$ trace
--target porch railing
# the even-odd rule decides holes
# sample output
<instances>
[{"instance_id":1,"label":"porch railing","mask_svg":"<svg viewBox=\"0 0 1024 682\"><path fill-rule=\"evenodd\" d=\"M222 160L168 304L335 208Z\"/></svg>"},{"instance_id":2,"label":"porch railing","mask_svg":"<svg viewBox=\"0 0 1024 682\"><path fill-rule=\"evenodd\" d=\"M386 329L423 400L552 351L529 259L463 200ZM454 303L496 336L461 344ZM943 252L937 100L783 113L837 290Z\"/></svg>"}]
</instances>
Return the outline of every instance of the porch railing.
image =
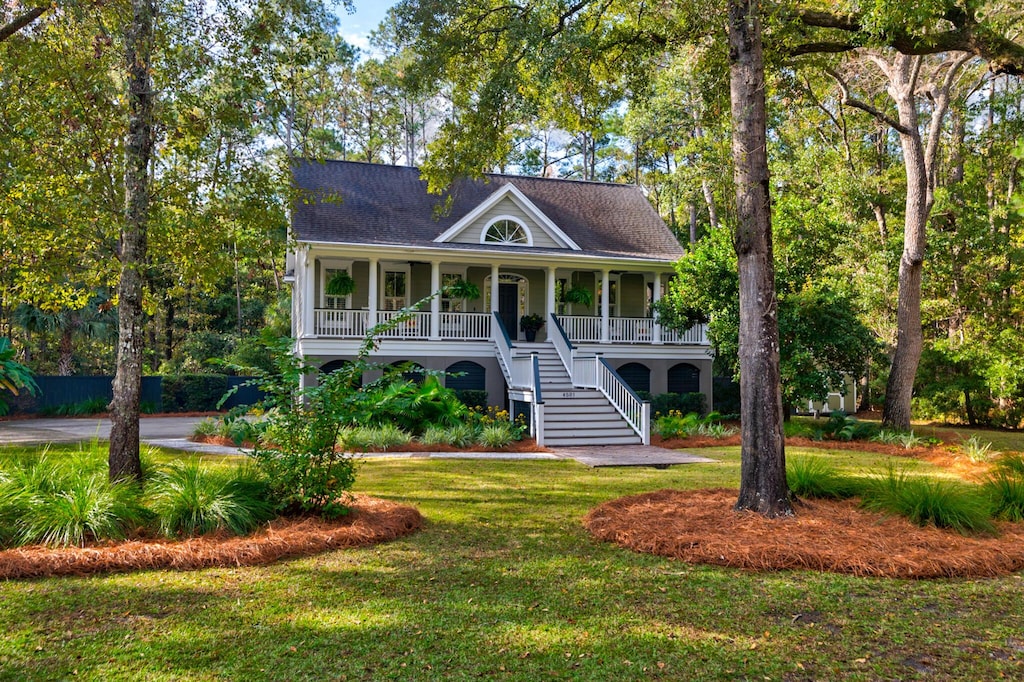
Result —
<instances>
[{"instance_id":1,"label":"porch railing","mask_svg":"<svg viewBox=\"0 0 1024 682\"><path fill-rule=\"evenodd\" d=\"M696 324L688 330L683 332L665 328L662 329L662 339L663 343L674 344L683 344L708 345L707 334L707 326L704 324Z\"/></svg>"},{"instance_id":2,"label":"porch railing","mask_svg":"<svg viewBox=\"0 0 1024 682\"><path fill-rule=\"evenodd\" d=\"M439 336L444 339L469 340L488 340L491 335L491 321L492 315L488 313L442 312L440 316L440 325Z\"/></svg>"},{"instance_id":3,"label":"porch railing","mask_svg":"<svg viewBox=\"0 0 1024 682\"><path fill-rule=\"evenodd\" d=\"M656 319L648 317L609 317L609 343L653 343ZM600 343L602 318L598 316L563 316L557 316L568 338L572 343ZM693 345L707 345L706 325L700 324L685 332L679 332L665 328L661 329L661 342L668 344Z\"/></svg>"},{"instance_id":4,"label":"porch railing","mask_svg":"<svg viewBox=\"0 0 1024 682\"><path fill-rule=\"evenodd\" d=\"M598 357L596 362L597 388L601 391L641 438L644 445L650 445L650 402L641 400L637 394L625 383L614 369L602 358Z\"/></svg>"},{"instance_id":5,"label":"porch railing","mask_svg":"<svg viewBox=\"0 0 1024 682\"><path fill-rule=\"evenodd\" d=\"M391 328L383 330L380 334L382 338L428 339L430 330L430 312L414 312L407 320ZM377 311L377 324L383 324L401 315L407 314L402 311Z\"/></svg>"},{"instance_id":6,"label":"porch railing","mask_svg":"<svg viewBox=\"0 0 1024 682\"><path fill-rule=\"evenodd\" d=\"M574 342L600 342L601 338L601 317L593 316L569 316L563 315L558 318L564 329L568 338Z\"/></svg>"},{"instance_id":7,"label":"porch railing","mask_svg":"<svg viewBox=\"0 0 1024 682\"><path fill-rule=\"evenodd\" d=\"M493 319L491 325L491 338L498 352L499 365L507 383L512 387L512 362L511 358L512 344L510 338L498 313L499 312L492 312Z\"/></svg>"},{"instance_id":8,"label":"porch railing","mask_svg":"<svg viewBox=\"0 0 1024 682\"><path fill-rule=\"evenodd\" d=\"M315 309L314 314L314 333L319 336L341 337L348 338L361 338L365 336L367 330L368 312L361 310L327 309Z\"/></svg>"}]
</instances>

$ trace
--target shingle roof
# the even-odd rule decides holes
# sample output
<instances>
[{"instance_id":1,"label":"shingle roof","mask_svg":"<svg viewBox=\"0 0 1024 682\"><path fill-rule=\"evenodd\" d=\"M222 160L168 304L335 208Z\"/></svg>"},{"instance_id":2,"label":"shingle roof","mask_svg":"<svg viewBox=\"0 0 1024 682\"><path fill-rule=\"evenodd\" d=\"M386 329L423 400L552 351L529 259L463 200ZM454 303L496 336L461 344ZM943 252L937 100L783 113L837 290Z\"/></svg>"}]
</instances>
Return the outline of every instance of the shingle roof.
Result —
<instances>
[{"instance_id":1,"label":"shingle roof","mask_svg":"<svg viewBox=\"0 0 1024 682\"><path fill-rule=\"evenodd\" d=\"M482 180L458 180L451 189L452 203L449 211L441 216L436 209L443 197L429 194L417 168L339 161L300 161L293 169L294 180L303 197L293 208L292 220L294 236L298 241L425 246L456 249L480 249L521 252L525 248L543 254L554 250L541 248L488 245L442 244L432 241L506 184L512 184L582 249L582 254L675 260L683 254L682 248L637 186L489 174Z\"/></svg>"}]
</instances>

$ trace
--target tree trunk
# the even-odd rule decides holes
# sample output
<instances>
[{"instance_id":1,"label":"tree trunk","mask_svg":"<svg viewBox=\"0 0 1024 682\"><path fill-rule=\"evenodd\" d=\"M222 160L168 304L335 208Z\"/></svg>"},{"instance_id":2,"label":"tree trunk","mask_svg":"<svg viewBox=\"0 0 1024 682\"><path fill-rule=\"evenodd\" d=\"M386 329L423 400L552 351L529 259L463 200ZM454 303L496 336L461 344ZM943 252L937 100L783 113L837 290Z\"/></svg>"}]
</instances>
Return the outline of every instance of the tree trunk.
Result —
<instances>
[{"instance_id":1,"label":"tree trunk","mask_svg":"<svg viewBox=\"0 0 1024 682\"><path fill-rule=\"evenodd\" d=\"M126 207L121 236L121 274L118 290L119 331L116 373L113 384L113 399L110 406L112 423L109 456L109 475L111 480L142 479L139 445L139 419L144 333L142 309L150 195L149 165L154 146L153 123L154 92L150 75L153 40L155 6L152 0L131 0L132 18L125 31L126 45L125 61L128 80L128 133L125 151L126 168L125 173Z\"/></svg>"},{"instance_id":2,"label":"tree trunk","mask_svg":"<svg viewBox=\"0 0 1024 682\"><path fill-rule=\"evenodd\" d=\"M765 85L758 0L729 0L729 47L734 171L736 188L738 224L735 238L740 284L740 316L739 349L741 405L741 484L735 509L755 511L771 518L793 514L786 480L779 364L779 341L773 260L766 139Z\"/></svg>"},{"instance_id":3,"label":"tree trunk","mask_svg":"<svg viewBox=\"0 0 1024 682\"><path fill-rule=\"evenodd\" d=\"M900 124L903 129L899 131L907 182L905 209L904 246L898 274L897 323L897 339L886 389L883 424L887 429L910 430L913 386L923 347L923 337L920 308L923 264L926 242L926 226L932 202L926 156L919 129L915 90L917 81L914 58L898 55L893 65L890 92L896 101Z\"/></svg>"}]
</instances>

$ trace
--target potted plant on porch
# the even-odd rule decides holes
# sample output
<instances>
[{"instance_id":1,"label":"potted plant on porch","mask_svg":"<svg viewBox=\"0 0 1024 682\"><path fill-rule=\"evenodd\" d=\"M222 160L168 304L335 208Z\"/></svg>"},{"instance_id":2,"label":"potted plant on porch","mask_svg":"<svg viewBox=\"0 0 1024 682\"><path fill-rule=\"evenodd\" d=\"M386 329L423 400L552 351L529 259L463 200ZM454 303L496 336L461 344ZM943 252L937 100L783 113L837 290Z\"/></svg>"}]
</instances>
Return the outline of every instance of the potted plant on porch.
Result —
<instances>
[{"instance_id":1,"label":"potted plant on porch","mask_svg":"<svg viewBox=\"0 0 1024 682\"><path fill-rule=\"evenodd\" d=\"M520 330L525 333L527 342L535 342L537 331L544 326L545 322L542 316L538 314L528 314L520 317Z\"/></svg>"},{"instance_id":2,"label":"potted plant on porch","mask_svg":"<svg viewBox=\"0 0 1024 682\"><path fill-rule=\"evenodd\" d=\"M576 285L566 290L563 294L563 301L570 304L579 304L589 308L593 301L593 295L591 291L579 285Z\"/></svg>"},{"instance_id":3,"label":"potted plant on porch","mask_svg":"<svg viewBox=\"0 0 1024 682\"><path fill-rule=\"evenodd\" d=\"M325 294L332 296L347 296L353 293L356 288L356 281L349 275L347 271L340 270L333 273L326 285Z\"/></svg>"}]
</instances>

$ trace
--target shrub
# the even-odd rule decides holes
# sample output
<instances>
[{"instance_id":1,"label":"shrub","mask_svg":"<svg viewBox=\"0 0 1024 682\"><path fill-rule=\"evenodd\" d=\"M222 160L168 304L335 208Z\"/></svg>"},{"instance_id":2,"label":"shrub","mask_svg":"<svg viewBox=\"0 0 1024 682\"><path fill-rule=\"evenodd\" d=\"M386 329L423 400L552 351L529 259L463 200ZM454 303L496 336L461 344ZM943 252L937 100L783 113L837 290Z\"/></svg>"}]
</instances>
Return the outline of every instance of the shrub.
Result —
<instances>
[{"instance_id":1,"label":"shrub","mask_svg":"<svg viewBox=\"0 0 1024 682\"><path fill-rule=\"evenodd\" d=\"M219 421L212 418L204 418L195 425L193 429L193 436L216 436L219 432Z\"/></svg>"},{"instance_id":2,"label":"shrub","mask_svg":"<svg viewBox=\"0 0 1024 682\"><path fill-rule=\"evenodd\" d=\"M454 389L456 398L468 408L482 410L486 409L487 405L488 394L486 390L464 389Z\"/></svg>"},{"instance_id":3,"label":"shrub","mask_svg":"<svg viewBox=\"0 0 1024 682\"><path fill-rule=\"evenodd\" d=\"M494 449L500 449L506 447L516 440L515 427L510 423L506 422L502 423L500 422L484 426L481 430L479 437L479 442L486 447Z\"/></svg>"},{"instance_id":4,"label":"shrub","mask_svg":"<svg viewBox=\"0 0 1024 682\"><path fill-rule=\"evenodd\" d=\"M164 410L168 412L213 411L218 409L218 404L229 388L228 376L216 374L183 374L162 377L162 405Z\"/></svg>"},{"instance_id":5,"label":"shrub","mask_svg":"<svg viewBox=\"0 0 1024 682\"><path fill-rule=\"evenodd\" d=\"M650 397L652 414L667 415L674 411L682 414L693 413L700 415L704 414L707 410L705 395L701 393L687 393L683 394L671 393L664 393Z\"/></svg>"},{"instance_id":6,"label":"shrub","mask_svg":"<svg viewBox=\"0 0 1024 682\"><path fill-rule=\"evenodd\" d=\"M840 475L828 462L821 458L787 458L786 476L789 489L795 496L816 499L846 499L857 495L859 491L855 482Z\"/></svg>"},{"instance_id":7,"label":"shrub","mask_svg":"<svg viewBox=\"0 0 1024 682\"><path fill-rule=\"evenodd\" d=\"M105 397L99 396L72 403L66 403L58 405L44 407L39 410L40 414L54 416L79 416L96 414L106 412L109 402Z\"/></svg>"},{"instance_id":8,"label":"shrub","mask_svg":"<svg viewBox=\"0 0 1024 682\"><path fill-rule=\"evenodd\" d=\"M198 458L175 463L156 475L152 485L152 508L157 514L160 532L167 537L199 535L220 531L227 531L236 535L246 534L274 516L274 508L268 497L268 485L249 470L241 469L229 476L213 472L203 467Z\"/></svg>"},{"instance_id":9,"label":"shrub","mask_svg":"<svg viewBox=\"0 0 1024 682\"><path fill-rule=\"evenodd\" d=\"M439 425L429 425L419 439L420 442L426 445L431 445L448 444L447 428Z\"/></svg>"},{"instance_id":10,"label":"shrub","mask_svg":"<svg viewBox=\"0 0 1024 682\"><path fill-rule=\"evenodd\" d=\"M914 523L921 526L931 523L940 528L950 528L964 534L975 532L991 533L995 530L990 518L990 512L987 499L978 491L963 485L940 480L931 477L911 476L890 466L887 475L873 482L865 487L862 504L866 509L905 516Z\"/></svg>"}]
</instances>

